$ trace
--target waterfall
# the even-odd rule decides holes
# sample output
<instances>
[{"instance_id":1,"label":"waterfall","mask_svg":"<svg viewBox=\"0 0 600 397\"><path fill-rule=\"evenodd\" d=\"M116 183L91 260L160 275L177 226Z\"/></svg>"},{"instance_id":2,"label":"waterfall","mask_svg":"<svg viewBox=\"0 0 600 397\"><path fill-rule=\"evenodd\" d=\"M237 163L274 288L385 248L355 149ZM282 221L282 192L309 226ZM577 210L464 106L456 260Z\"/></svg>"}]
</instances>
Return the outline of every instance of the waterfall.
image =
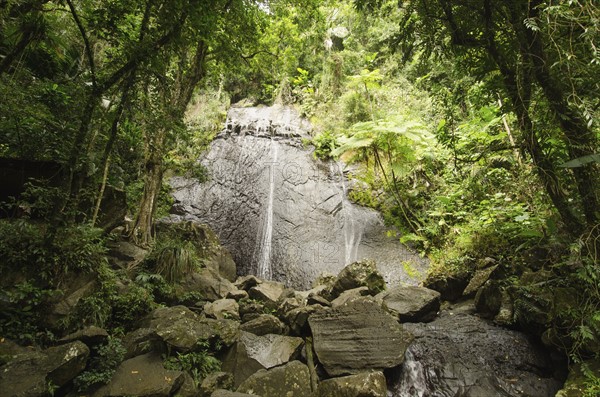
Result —
<instances>
[{"instance_id":1,"label":"waterfall","mask_svg":"<svg viewBox=\"0 0 600 397\"><path fill-rule=\"evenodd\" d=\"M416 360L410 348L406 351L401 376L401 380L396 388L388 393L388 396L399 397L424 397L428 391L426 380L427 375L425 370L420 362Z\"/></svg>"},{"instance_id":2,"label":"waterfall","mask_svg":"<svg viewBox=\"0 0 600 397\"><path fill-rule=\"evenodd\" d=\"M345 247L345 264L348 264L358 260L358 248L360 244L362 236L362 230L356 223L355 217L352 215L353 204L349 201L347 193L347 183L343 171L343 166L341 162L337 162L338 169L340 177L341 190L341 210L344 222L343 229Z\"/></svg>"},{"instance_id":3,"label":"waterfall","mask_svg":"<svg viewBox=\"0 0 600 397\"><path fill-rule=\"evenodd\" d=\"M275 188L275 166L277 165L278 157L278 144L271 139L270 147L271 163L267 164L269 175L269 186L267 203L266 208L266 215L263 224L263 228L262 239L260 243L260 255L258 263L258 267L257 276L266 279L272 279L271 259L273 224L273 208Z\"/></svg>"}]
</instances>

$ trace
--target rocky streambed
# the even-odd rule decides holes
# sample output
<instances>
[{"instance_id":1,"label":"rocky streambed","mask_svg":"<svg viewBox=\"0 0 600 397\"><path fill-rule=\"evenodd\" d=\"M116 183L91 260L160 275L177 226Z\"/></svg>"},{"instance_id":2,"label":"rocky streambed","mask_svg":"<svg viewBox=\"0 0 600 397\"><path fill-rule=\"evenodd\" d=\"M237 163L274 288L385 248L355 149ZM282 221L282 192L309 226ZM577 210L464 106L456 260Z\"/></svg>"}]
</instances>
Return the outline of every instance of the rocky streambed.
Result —
<instances>
[{"instance_id":1,"label":"rocky streambed","mask_svg":"<svg viewBox=\"0 0 600 397\"><path fill-rule=\"evenodd\" d=\"M338 275L318 278L310 290L293 290L278 282L245 275L231 282L213 266L186 274L179 285L201 293L204 299L194 305L161 306L137 321L136 326L122 337L125 355L112 374L90 391L76 392L71 381L89 366L100 346L107 345L107 331L89 326L58 341L56 346L44 350L23 348L4 340L0 344L2 354L11 356L9 362L0 368L0 395L5 396L82 395L98 396L183 396L342 397L469 396L473 397L506 396L548 397L554 395L561 385L549 355L522 334L495 326L475 315L471 303L441 309L440 293L426 288L413 286L387 286L373 261L358 261L344 268ZM170 357L180 359L195 357L188 365L175 369L168 365Z\"/></svg>"}]
</instances>

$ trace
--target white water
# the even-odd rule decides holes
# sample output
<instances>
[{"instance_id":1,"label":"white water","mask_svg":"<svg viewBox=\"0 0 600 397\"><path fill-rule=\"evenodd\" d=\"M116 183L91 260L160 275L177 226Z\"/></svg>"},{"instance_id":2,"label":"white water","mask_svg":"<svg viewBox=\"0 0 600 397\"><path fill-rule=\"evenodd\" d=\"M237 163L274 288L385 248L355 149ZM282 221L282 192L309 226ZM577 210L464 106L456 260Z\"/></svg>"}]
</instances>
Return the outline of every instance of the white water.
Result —
<instances>
[{"instance_id":1,"label":"white water","mask_svg":"<svg viewBox=\"0 0 600 397\"><path fill-rule=\"evenodd\" d=\"M266 211L266 216L263 225L263 233L261 244L260 259L259 257L257 276L264 279L270 280L272 277L271 256L272 246L273 222L273 212L275 177L275 169L278 159L278 144L272 140L270 149L271 155L271 163L267 164L269 175L269 190Z\"/></svg>"},{"instance_id":2,"label":"white water","mask_svg":"<svg viewBox=\"0 0 600 397\"><path fill-rule=\"evenodd\" d=\"M388 397L424 397L427 390L425 370L420 362L416 360L410 348L406 351L401 376L402 378L398 388L389 392L388 393Z\"/></svg>"},{"instance_id":3,"label":"white water","mask_svg":"<svg viewBox=\"0 0 600 397\"><path fill-rule=\"evenodd\" d=\"M343 229L345 246L345 265L347 265L358 260L358 248L360 244L362 236L362 228L356 224L355 218L351 212L353 208L353 204L348 201L346 180L343 173L343 165L339 162L337 163L340 176L341 186L342 190L341 195L341 209L344 221Z\"/></svg>"}]
</instances>

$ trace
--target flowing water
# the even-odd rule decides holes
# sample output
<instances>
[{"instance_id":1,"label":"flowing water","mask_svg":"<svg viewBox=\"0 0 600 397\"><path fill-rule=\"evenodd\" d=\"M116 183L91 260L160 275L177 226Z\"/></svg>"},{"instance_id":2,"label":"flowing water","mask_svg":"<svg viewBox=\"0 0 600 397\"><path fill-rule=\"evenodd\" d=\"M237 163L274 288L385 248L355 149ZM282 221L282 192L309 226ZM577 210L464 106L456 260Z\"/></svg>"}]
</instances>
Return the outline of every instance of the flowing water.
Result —
<instances>
[{"instance_id":1,"label":"flowing water","mask_svg":"<svg viewBox=\"0 0 600 397\"><path fill-rule=\"evenodd\" d=\"M258 276L264 279L272 279L271 255L273 228L273 206L275 191L275 171L272 167L269 173L269 184L267 205L265 208L266 211L264 225L262 231L263 238L260 243L260 259L259 259L257 276ZM278 158L278 145L271 140L271 165L273 168L277 164Z\"/></svg>"}]
</instances>

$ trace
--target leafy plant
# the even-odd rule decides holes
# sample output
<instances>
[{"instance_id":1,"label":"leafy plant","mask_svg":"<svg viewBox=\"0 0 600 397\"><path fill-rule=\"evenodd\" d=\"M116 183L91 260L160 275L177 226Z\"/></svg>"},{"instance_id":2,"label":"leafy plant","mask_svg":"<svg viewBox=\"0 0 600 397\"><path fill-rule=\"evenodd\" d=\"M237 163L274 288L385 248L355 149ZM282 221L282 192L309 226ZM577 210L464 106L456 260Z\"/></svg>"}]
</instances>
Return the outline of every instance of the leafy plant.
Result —
<instances>
[{"instance_id":1,"label":"leafy plant","mask_svg":"<svg viewBox=\"0 0 600 397\"><path fill-rule=\"evenodd\" d=\"M79 392L84 392L100 385L108 383L111 379L120 363L122 362L125 356L126 350L119 338L109 336L107 343L92 348L92 356L85 370L74 379L74 384Z\"/></svg>"},{"instance_id":2,"label":"leafy plant","mask_svg":"<svg viewBox=\"0 0 600 397\"><path fill-rule=\"evenodd\" d=\"M221 366L221 362L217 359L208 351L209 347L208 342L199 342L196 351L188 353L183 353L177 352L175 356L170 356L165 358L164 365L165 369L184 371L189 373L196 384L198 384L209 374L220 370Z\"/></svg>"}]
</instances>

